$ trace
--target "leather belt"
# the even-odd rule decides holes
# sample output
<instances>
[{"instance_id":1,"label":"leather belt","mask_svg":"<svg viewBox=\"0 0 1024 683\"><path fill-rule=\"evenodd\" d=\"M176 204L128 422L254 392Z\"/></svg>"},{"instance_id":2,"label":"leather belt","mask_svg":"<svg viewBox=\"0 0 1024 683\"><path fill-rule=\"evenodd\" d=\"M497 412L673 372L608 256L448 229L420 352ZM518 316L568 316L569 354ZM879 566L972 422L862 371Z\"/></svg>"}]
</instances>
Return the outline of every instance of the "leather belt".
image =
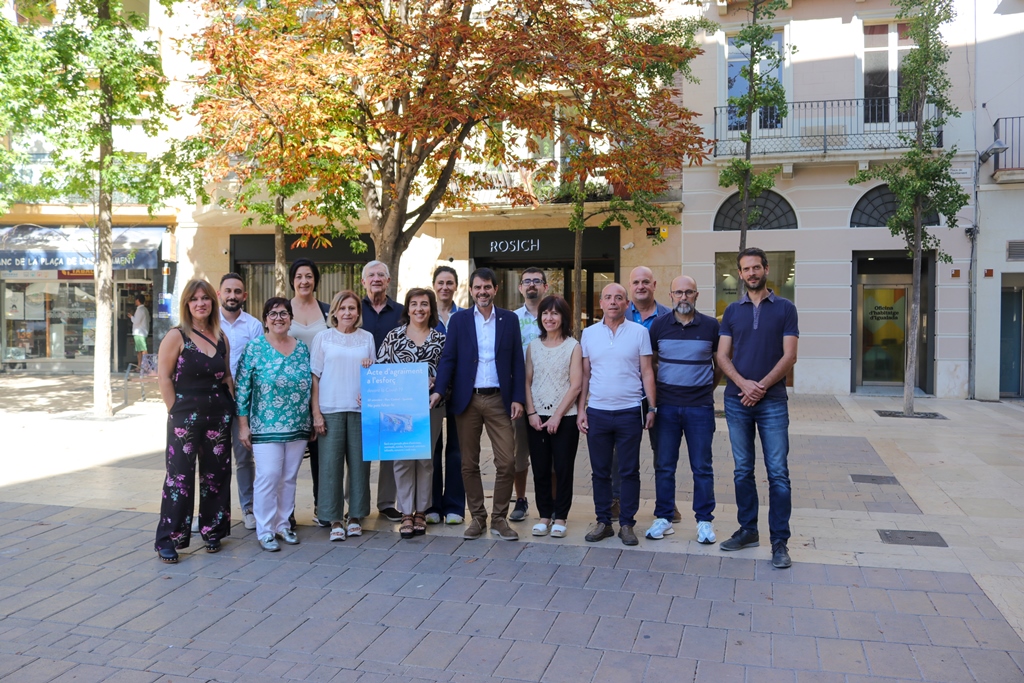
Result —
<instances>
[{"instance_id":1,"label":"leather belt","mask_svg":"<svg viewBox=\"0 0 1024 683\"><path fill-rule=\"evenodd\" d=\"M481 395L492 395L500 393L500 388L494 387L488 387L486 388L474 388L473 393Z\"/></svg>"}]
</instances>

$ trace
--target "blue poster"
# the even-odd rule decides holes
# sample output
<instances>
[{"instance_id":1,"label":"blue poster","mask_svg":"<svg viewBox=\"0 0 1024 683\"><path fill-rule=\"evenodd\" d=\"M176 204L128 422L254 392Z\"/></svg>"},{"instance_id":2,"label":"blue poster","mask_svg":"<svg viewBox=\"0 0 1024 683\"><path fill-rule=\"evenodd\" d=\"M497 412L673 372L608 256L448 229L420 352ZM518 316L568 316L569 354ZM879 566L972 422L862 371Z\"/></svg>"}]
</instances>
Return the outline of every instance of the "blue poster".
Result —
<instances>
[{"instance_id":1,"label":"blue poster","mask_svg":"<svg viewBox=\"0 0 1024 683\"><path fill-rule=\"evenodd\" d=\"M428 380L428 366L424 363L381 363L361 370L361 403L363 454L364 461L426 459L432 456L430 429Z\"/></svg>"}]
</instances>

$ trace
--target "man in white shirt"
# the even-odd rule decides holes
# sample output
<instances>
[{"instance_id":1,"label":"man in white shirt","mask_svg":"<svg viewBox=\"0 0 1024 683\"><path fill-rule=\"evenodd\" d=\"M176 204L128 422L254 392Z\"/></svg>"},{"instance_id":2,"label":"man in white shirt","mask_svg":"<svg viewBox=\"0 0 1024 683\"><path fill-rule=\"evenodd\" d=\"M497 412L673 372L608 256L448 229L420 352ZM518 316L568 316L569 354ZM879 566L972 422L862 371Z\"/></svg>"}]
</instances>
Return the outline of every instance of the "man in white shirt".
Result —
<instances>
[{"instance_id":1,"label":"man in white shirt","mask_svg":"<svg viewBox=\"0 0 1024 683\"><path fill-rule=\"evenodd\" d=\"M260 321L243 310L243 306L247 298L244 282L238 273L227 273L221 279L218 297L220 303L221 329L227 338L230 346L230 357L229 361L232 377L236 377L239 361L248 342L263 335L265 329ZM253 485L255 473L255 466L252 452L243 445L238 437L238 420L232 422L232 448L235 461L236 485L238 490L239 504L243 511L245 529L256 529L256 521L252 511L253 505Z\"/></svg>"},{"instance_id":2,"label":"man in white shirt","mask_svg":"<svg viewBox=\"0 0 1024 683\"><path fill-rule=\"evenodd\" d=\"M587 435L592 471L593 492L597 522L585 538L589 542L596 542L613 535L611 514L612 504L612 487L611 474L613 450L618 454L621 489L618 536L625 545L638 545L633 527L640 497L639 454L643 430L653 427L656 410L655 381L649 332L642 325L625 319L629 302L625 288L615 282L603 288L600 304L604 315L601 321L585 329L582 334L583 382L579 400L577 424L581 432ZM642 403L646 394L649 406L645 415Z\"/></svg>"},{"instance_id":3,"label":"man in white shirt","mask_svg":"<svg viewBox=\"0 0 1024 683\"><path fill-rule=\"evenodd\" d=\"M135 301L137 305L135 312L129 316L132 323L132 332L135 349L137 353L137 365L141 369L143 356L148 350L147 340L149 333L151 321L151 317L149 312L145 305L146 298L144 294L138 293L135 297Z\"/></svg>"},{"instance_id":4,"label":"man in white shirt","mask_svg":"<svg viewBox=\"0 0 1024 683\"><path fill-rule=\"evenodd\" d=\"M518 541L518 534L508 525L507 516L515 472L513 422L522 415L525 402L525 362L522 352L518 321L513 312L495 307L492 301L497 291L495 274L489 268L479 268L470 275L470 289L475 305L472 309L459 311L451 317L444 349L439 363L430 405L435 406L451 387L450 408L455 415L462 456L462 470L469 513L472 517L463 534L463 539L472 540L483 535L487 527L485 499L480 469L481 435L485 427L491 443L495 469L490 530L502 540Z\"/></svg>"},{"instance_id":5,"label":"man in white shirt","mask_svg":"<svg viewBox=\"0 0 1024 683\"><path fill-rule=\"evenodd\" d=\"M540 336L540 328L537 321L537 313L540 302L545 296L548 290L545 273L539 268L531 267L522 271L519 289L524 298L524 305L514 311L519 321L524 357L531 342ZM509 517L509 521L521 521L525 519L529 508L526 491L530 460L527 432L528 427L525 415L514 421L516 456L515 492L516 497L515 506Z\"/></svg>"}]
</instances>

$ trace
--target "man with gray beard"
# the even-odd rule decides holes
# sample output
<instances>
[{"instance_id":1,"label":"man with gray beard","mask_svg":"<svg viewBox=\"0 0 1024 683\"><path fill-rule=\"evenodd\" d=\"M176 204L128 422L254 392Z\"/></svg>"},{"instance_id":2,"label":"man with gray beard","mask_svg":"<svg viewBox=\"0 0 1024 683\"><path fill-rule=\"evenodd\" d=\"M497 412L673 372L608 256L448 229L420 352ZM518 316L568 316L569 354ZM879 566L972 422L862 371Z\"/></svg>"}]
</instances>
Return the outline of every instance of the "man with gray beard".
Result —
<instances>
[{"instance_id":1,"label":"man with gray beard","mask_svg":"<svg viewBox=\"0 0 1024 683\"><path fill-rule=\"evenodd\" d=\"M656 494L655 521L645 534L646 538L656 540L674 533L672 521L675 504L676 483L675 479L681 440L685 436L694 484L693 506L698 542L708 544L716 542L712 521L715 503L712 461L712 443L715 430L714 390L723 375L715 362L719 333L719 323L715 318L696 312L698 293L695 280L687 276L674 278L671 287L672 314L657 317L649 329L656 370L657 417L654 428L657 432L657 447L654 455Z\"/></svg>"}]
</instances>

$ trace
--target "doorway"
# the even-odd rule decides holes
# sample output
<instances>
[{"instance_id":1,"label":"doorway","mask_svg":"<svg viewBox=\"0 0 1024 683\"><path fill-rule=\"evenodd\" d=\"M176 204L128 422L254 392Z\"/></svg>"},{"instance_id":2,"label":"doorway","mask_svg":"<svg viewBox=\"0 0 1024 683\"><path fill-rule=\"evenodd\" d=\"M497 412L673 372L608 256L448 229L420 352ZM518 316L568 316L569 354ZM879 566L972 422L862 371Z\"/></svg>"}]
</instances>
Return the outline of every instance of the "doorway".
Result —
<instances>
[{"instance_id":1,"label":"doorway","mask_svg":"<svg viewBox=\"0 0 1024 683\"><path fill-rule=\"evenodd\" d=\"M559 263L538 265L525 262L521 264L510 264L504 263L499 267L491 266L497 277L499 285L495 303L498 307L514 310L523 305L522 297L518 289L521 271L528 267L540 267L544 272L548 287L548 295L562 296L573 310L572 264ZM589 264L585 262L582 272L581 284L584 293L582 310L578 315L573 311L579 330L600 320L603 315L599 304L601 291L605 285L616 281L614 271L607 264ZM479 266L488 265L477 261ZM597 267L586 267L592 265Z\"/></svg>"},{"instance_id":2,"label":"doorway","mask_svg":"<svg viewBox=\"0 0 1024 683\"><path fill-rule=\"evenodd\" d=\"M1014 288L1001 291L1000 365L999 386L1000 396L1019 397L1023 395L1024 381L1024 339L1024 289Z\"/></svg>"}]
</instances>

